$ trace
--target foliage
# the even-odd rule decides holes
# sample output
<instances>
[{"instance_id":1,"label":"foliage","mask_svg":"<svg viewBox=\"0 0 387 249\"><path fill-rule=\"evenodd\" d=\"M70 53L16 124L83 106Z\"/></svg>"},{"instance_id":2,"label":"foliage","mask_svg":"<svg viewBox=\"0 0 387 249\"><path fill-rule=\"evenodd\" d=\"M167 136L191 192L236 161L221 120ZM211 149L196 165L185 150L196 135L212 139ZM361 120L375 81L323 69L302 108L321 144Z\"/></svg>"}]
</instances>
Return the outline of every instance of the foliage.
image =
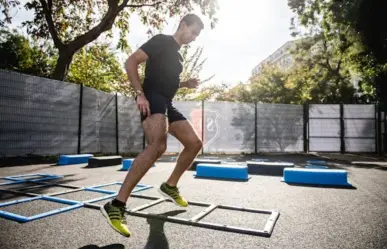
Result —
<instances>
[{"instance_id":1,"label":"foliage","mask_svg":"<svg viewBox=\"0 0 387 249\"><path fill-rule=\"evenodd\" d=\"M52 57L54 53L51 47L48 46L42 47L35 41L30 42L26 37L14 30L0 29L0 68L3 69L16 71L21 73L30 74L42 77L48 77L52 72L54 64Z\"/></svg>"},{"instance_id":2,"label":"foliage","mask_svg":"<svg viewBox=\"0 0 387 249\"><path fill-rule=\"evenodd\" d=\"M203 49L203 47L198 47L191 56L189 53L190 46L184 46L181 53L184 61L183 67L183 71L180 77L181 81L185 81L191 78L198 78L199 80L199 75L203 68L206 59L201 60ZM177 100L197 99L195 97L197 90L195 89L180 88L177 92L175 98ZM200 80L200 84L203 84L211 80L215 76L213 75L203 80Z\"/></svg>"},{"instance_id":3,"label":"foliage","mask_svg":"<svg viewBox=\"0 0 387 249\"><path fill-rule=\"evenodd\" d=\"M90 46L83 47L80 51L76 53L68 75L68 81L90 87L107 92L117 91L126 93L131 91L123 87L127 82L127 78L122 66L116 59L115 54L109 48L109 44L97 44Z\"/></svg>"},{"instance_id":4,"label":"foliage","mask_svg":"<svg viewBox=\"0 0 387 249\"><path fill-rule=\"evenodd\" d=\"M302 102L319 103L352 103L356 102L356 91L353 85L353 77L351 74L349 64L345 55L343 48L338 49L336 41L328 40L321 34L295 42L294 47L291 51L294 61L294 65L293 69L290 73L288 80L288 85L294 90L294 92Z\"/></svg>"},{"instance_id":5,"label":"foliage","mask_svg":"<svg viewBox=\"0 0 387 249\"><path fill-rule=\"evenodd\" d=\"M95 0L80 1L62 0L55 1L49 0L28 0L24 6L28 10L34 11L34 19L26 21L22 24L27 28L27 33L45 41L52 41L55 47L58 51L58 57L55 69L52 76L54 79L63 80L66 76L74 55L78 51L88 44L96 40L103 34L108 38L112 38L113 28L117 28L120 33L120 38L117 46L122 49L128 48L126 36L130 29L129 18L133 13L138 14L145 25L149 27L149 34L152 28L160 29L168 17L181 16L191 11L197 6L204 15L208 15L211 21L211 27L214 27L217 21L215 14L218 7L216 0L209 0L203 1L199 0L179 1L171 0L150 2L142 0L109 0L105 1ZM11 0L1 0L0 4L3 8L4 20L1 20L0 25L10 24L12 20L10 13L14 8L20 8L20 2Z\"/></svg>"},{"instance_id":6,"label":"foliage","mask_svg":"<svg viewBox=\"0 0 387 249\"><path fill-rule=\"evenodd\" d=\"M297 16L292 21L292 29L295 35L301 36L301 28L306 28L308 35L321 33L325 40L334 44L335 51L342 54L343 62L352 70L361 76L360 89L361 94L360 99L364 102L372 101L376 100L383 101L383 97L387 95L387 90L385 82L387 81L387 30L379 27L387 22L387 2L378 0L316 0L288 0L288 4Z\"/></svg>"},{"instance_id":7,"label":"foliage","mask_svg":"<svg viewBox=\"0 0 387 249\"><path fill-rule=\"evenodd\" d=\"M293 89L287 84L288 74L277 67L268 65L262 68L261 73L252 79L249 87L250 91L250 95L248 98L248 102L269 103L293 103L298 102L298 98L293 94ZM242 93L246 93L243 90Z\"/></svg>"},{"instance_id":8,"label":"foliage","mask_svg":"<svg viewBox=\"0 0 387 249\"><path fill-rule=\"evenodd\" d=\"M108 92L116 91L125 94L130 95L132 90L129 86L126 75L122 67L122 63L117 60L116 54L109 49L109 44L105 43L99 43L95 44L90 44L84 47L74 55L74 59L68 74L67 81L74 83L80 84L100 90ZM53 47L49 45L40 45L35 41L30 41L23 35L14 30L12 32L4 29L0 31L0 51L2 55L0 59L0 68L15 71L26 74L49 78L54 69L55 62L57 57Z\"/></svg>"}]
</instances>

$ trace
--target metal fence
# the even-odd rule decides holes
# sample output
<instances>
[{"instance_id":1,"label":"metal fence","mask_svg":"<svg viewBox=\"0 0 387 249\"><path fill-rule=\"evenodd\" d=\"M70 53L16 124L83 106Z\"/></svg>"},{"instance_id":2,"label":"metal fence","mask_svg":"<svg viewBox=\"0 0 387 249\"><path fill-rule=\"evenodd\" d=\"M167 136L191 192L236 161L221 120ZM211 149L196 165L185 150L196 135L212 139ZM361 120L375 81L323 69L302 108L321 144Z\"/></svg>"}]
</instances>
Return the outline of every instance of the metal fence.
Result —
<instances>
[{"instance_id":1,"label":"metal fence","mask_svg":"<svg viewBox=\"0 0 387 249\"><path fill-rule=\"evenodd\" d=\"M145 146L143 132L140 122L140 117L133 98L107 93L79 85L0 70L0 156L49 155L87 153L105 153L112 154L135 153L142 151ZM216 102L202 101L194 102L178 101L174 104L191 122L204 144L202 153L246 153L269 152L307 152L312 151L349 152L380 152L386 149L385 143L386 117L375 105L302 105ZM167 152L178 152L182 150L182 146L173 136L168 136Z\"/></svg>"}]
</instances>

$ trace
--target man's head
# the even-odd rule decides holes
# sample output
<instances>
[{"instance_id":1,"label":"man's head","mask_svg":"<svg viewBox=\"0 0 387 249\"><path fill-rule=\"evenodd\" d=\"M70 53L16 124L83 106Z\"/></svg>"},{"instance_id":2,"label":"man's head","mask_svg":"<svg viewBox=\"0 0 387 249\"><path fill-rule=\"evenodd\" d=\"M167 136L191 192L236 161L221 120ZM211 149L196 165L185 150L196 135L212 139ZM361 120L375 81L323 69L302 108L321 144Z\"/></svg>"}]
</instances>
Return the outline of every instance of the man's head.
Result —
<instances>
[{"instance_id":1,"label":"man's head","mask_svg":"<svg viewBox=\"0 0 387 249\"><path fill-rule=\"evenodd\" d=\"M189 14L185 16L184 16L180 22L177 32L179 37L179 39L182 43L183 44L188 44L196 39L196 38L204 27L204 25L202 21L197 15L193 14Z\"/></svg>"}]
</instances>

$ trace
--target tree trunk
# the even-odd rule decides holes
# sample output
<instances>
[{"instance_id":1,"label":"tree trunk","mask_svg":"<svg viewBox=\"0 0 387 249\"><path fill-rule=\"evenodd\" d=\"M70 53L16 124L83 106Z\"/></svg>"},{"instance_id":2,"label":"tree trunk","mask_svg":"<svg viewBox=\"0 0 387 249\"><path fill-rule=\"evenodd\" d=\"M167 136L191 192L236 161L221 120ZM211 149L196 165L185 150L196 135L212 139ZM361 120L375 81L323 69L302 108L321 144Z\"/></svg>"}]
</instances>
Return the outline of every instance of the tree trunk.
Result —
<instances>
[{"instance_id":1,"label":"tree trunk","mask_svg":"<svg viewBox=\"0 0 387 249\"><path fill-rule=\"evenodd\" d=\"M54 72L52 76L53 79L63 81L67 75L74 53L66 49L67 50L60 51L59 53L59 57L57 60L56 66Z\"/></svg>"}]
</instances>

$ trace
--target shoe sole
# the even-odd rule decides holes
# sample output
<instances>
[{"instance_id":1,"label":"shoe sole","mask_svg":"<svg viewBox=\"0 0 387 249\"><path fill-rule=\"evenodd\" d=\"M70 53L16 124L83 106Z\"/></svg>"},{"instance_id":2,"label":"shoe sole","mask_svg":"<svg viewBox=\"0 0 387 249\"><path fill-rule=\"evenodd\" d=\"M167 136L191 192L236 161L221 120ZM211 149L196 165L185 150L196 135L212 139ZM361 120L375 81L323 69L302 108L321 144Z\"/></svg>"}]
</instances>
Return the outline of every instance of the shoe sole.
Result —
<instances>
[{"instance_id":1,"label":"shoe sole","mask_svg":"<svg viewBox=\"0 0 387 249\"><path fill-rule=\"evenodd\" d=\"M159 193L170 200L176 205L183 208L187 208L189 206L187 205L188 206L183 206L178 203L171 197L162 191L161 190L159 187L158 191Z\"/></svg>"},{"instance_id":2,"label":"shoe sole","mask_svg":"<svg viewBox=\"0 0 387 249\"><path fill-rule=\"evenodd\" d=\"M106 219L109 225L116 231L120 234L125 237L130 237L130 235L126 235L122 233L115 227L113 225L110 220L110 219L103 206L101 206L100 210L102 214Z\"/></svg>"}]
</instances>

